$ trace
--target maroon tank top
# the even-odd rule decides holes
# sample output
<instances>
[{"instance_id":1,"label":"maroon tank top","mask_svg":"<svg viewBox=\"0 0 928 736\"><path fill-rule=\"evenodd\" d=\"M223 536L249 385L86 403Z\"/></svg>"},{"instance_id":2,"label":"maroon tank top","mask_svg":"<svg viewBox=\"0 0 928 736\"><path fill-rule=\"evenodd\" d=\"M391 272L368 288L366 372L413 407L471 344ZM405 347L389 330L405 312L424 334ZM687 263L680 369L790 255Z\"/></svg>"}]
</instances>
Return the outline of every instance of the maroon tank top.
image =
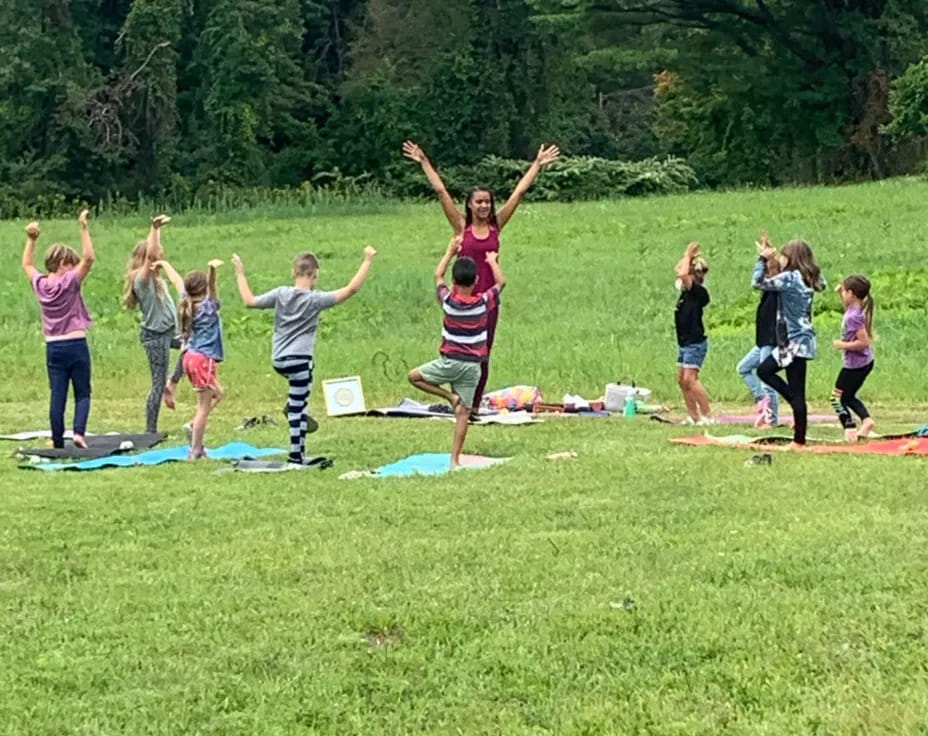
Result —
<instances>
[{"instance_id":1,"label":"maroon tank top","mask_svg":"<svg viewBox=\"0 0 928 736\"><path fill-rule=\"evenodd\" d=\"M480 294L492 287L495 281L493 275L492 270L486 262L486 254L490 252L499 252L500 247L499 234L498 230L491 226L487 237L482 239L475 236L470 225L464 230L460 253L459 255L472 258L476 262L477 270L477 278L474 293Z\"/></svg>"}]
</instances>

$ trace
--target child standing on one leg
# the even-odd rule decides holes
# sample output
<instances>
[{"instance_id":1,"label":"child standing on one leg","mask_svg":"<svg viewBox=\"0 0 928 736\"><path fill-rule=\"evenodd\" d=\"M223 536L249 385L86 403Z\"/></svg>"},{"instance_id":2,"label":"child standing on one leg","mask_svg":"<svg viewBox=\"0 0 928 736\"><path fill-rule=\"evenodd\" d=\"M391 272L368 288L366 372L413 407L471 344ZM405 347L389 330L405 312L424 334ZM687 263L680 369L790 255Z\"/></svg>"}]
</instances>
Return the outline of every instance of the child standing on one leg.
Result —
<instances>
[{"instance_id":1,"label":"child standing on one leg","mask_svg":"<svg viewBox=\"0 0 928 736\"><path fill-rule=\"evenodd\" d=\"M148 360L151 377L151 386L146 403L146 431L152 433L157 432L162 397L169 406L173 405L173 388L168 379L171 346L177 332L176 307L161 275L158 263L163 261L164 253L161 243L161 228L171 220L165 215L159 215L152 219L148 238L135 246L127 268L124 287L123 304L128 309L141 308L140 340Z\"/></svg>"},{"instance_id":2,"label":"child standing on one leg","mask_svg":"<svg viewBox=\"0 0 928 736\"><path fill-rule=\"evenodd\" d=\"M305 460L305 439L307 434L316 431L318 425L308 412L308 404L312 386L316 335L322 311L345 301L358 292L366 279L376 252L373 247L367 246L364 252L364 259L357 272L348 285L335 291L324 292L315 290L320 266L315 255L307 252L297 255L293 263L294 286L282 286L256 297L252 293L246 277L243 263L237 254L232 256L239 291L246 308L275 309L274 328L272 342L272 363L275 371L287 380L289 385L286 411L290 430L290 445L289 462L302 465Z\"/></svg>"},{"instance_id":3,"label":"child standing on one leg","mask_svg":"<svg viewBox=\"0 0 928 736\"><path fill-rule=\"evenodd\" d=\"M451 469L460 467L460 458L468 427L471 411L474 407L476 390L481 377L481 364L487 358L487 335L489 314L498 307L500 291L505 287L505 279L497 261L498 253L489 251L485 257L493 275L494 285L480 294L474 294L478 268L474 260L467 257L459 257L452 268L453 288L449 289L444 280L449 263L460 250L462 237L458 234L451 241L435 272L437 296L444 313L440 357L409 372L408 379L412 385L427 393L438 396L448 401L454 409L455 423L451 456ZM448 383L450 391L441 387Z\"/></svg>"},{"instance_id":4,"label":"child standing on one leg","mask_svg":"<svg viewBox=\"0 0 928 736\"><path fill-rule=\"evenodd\" d=\"M794 418L793 449L805 448L807 427L806 381L807 363L816 357L816 335L812 323L812 307L814 292L824 290L825 282L810 246L802 240L793 240L784 247L779 258L781 272L772 276L768 275L768 261L777 258L776 249L766 240L758 245L759 257L754 269L754 287L761 290L778 292L779 298L779 317L785 325L785 335L778 335L778 346L771 356L764 360L757 371L762 381L776 390L792 407ZM786 382L777 373L782 370L786 371Z\"/></svg>"},{"instance_id":5,"label":"child standing on one leg","mask_svg":"<svg viewBox=\"0 0 928 736\"><path fill-rule=\"evenodd\" d=\"M73 386L75 405L73 429L73 442L76 447L86 448L85 434L91 403L91 361L86 335L92 321L83 299L81 291L82 284L93 266L95 255L88 224L89 211L83 210L79 217L81 252L80 256L69 246L61 244L52 245L45 254L46 275L34 268L34 251L40 232L38 223L32 222L26 228L27 238L22 259L22 266L31 283L41 308L43 329L46 345L46 358L50 389L50 404L49 415L54 448L64 448L65 414L69 385Z\"/></svg>"},{"instance_id":6,"label":"child standing on one leg","mask_svg":"<svg viewBox=\"0 0 928 736\"><path fill-rule=\"evenodd\" d=\"M765 428L777 426L779 422L778 405L778 396L775 390L763 384L756 375L756 370L764 360L772 354L777 344L777 327L778 299L776 291L763 291L756 311L755 330L755 344L742 359L737 366L737 371L753 396L757 417L754 424L758 428ZM767 276L774 276L779 271L779 263L773 258L767 261ZM760 244L770 244L766 233L762 233Z\"/></svg>"},{"instance_id":7,"label":"child standing on one leg","mask_svg":"<svg viewBox=\"0 0 928 736\"><path fill-rule=\"evenodd\" d=\"M847 277L836 289L845 305L842 339L834 341L834 347L844 352L843 367L839 373L831 399L832 404L845 431L845 437L848 442L855 442L860 437L870 436L875 424L863 402L856 395L875 366L872 348L872 327L874 308L870 281L860 274ZM858 431L851 415L852 410L862 421Z\"/></svg>"},{"instance_id":8,"label":"child standing on one leg","mask_svg":"<svg viewBox=\"0 0 928 736\"><path fill-rule=\"evenodd\" d=\"M204 442L206 428L209 415L223 397L224 391L218 380L218 363L224 359L224 355L216 272L222 261L215 259L209 262L208 274L198 271L190 272L184 279L184 293L178 309L181 334L189 347L183 357L184 368L197 394L197 409L192 421L191 442L188 459L193 460L207 457Z\"/></svg>"},{"instance_id":9,"label":"child standing on one leg","mask_svg":"<svg viewBox=\"0 0 928 736\"><path fill-rule=\"evenodd\" d=\"M700 245L692 241L687 247L683 257L676 266L677 286L680 292L675 311L675 325L678 344L678 382L682 391L688 414L688 422L692 424L708 425L716 423L712 416L708 394L700 381L699 374L708 350L708 342L703 322L703 310L710 302L710 296L704 285L705 277L708 272L708 264L700 255Z\"/></svg>"}]
</instances>

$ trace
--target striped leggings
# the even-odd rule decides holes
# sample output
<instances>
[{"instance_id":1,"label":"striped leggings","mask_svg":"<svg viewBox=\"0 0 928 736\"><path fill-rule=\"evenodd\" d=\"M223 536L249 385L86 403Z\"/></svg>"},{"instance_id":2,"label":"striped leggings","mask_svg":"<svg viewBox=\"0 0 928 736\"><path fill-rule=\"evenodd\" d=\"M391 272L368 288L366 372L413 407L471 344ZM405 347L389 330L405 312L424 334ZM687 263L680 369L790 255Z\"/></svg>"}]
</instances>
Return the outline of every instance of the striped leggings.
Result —
<instances>
[{"instance_id":1,"label":"striped leggings","mask_svg":"<svg viewBox=\"0 0 928 736\"><path fill-rule=\"evenodd\" d=\"M289 382L288 401L286 407L290 436L290 444L289 461L302 463L305 452L305 440L307 432L308 403L312 385L313 361L311 356L289 356L273 361L273 366L276 372L285 378Z\"/></svg>"}]
</instances>

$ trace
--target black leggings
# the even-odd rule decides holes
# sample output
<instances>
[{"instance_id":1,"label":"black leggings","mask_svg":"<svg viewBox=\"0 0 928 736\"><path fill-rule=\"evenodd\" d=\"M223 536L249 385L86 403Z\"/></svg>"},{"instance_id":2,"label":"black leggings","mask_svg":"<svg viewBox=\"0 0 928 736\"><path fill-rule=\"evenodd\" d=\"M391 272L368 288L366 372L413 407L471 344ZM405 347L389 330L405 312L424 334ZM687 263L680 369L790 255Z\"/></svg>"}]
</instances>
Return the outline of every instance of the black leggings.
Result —
<instances>
[{"instance_id":1,"label":"black leggings","mask_svg":"<svg viewBox=\"0 0 928 736\"><path fill-rule=\"evenodd\" d=\"M852 410L862 421L870 416L865 405L856 395L875 366L873 361L865 367L854 369L842 368L838 375L832 395L831 402L844 429L852 429L856 426L851 414Z\"/></svg>"},{"instance_id":2,"label":"black leggings","mask_svg":"<svg viewBox=\"0 0 928 736\"><path fill-rule=\"evenodd\" d=\"M807 359L797 357L785 368L786 376L786 381L776 374L782 369L777 363L772 355L761 363L757 370L758 377L766 384L778 392L792 407L794 418L794 425L793 442L804 445L806 443L807 421L806 386Z\"/></svg>"}]
</instances>

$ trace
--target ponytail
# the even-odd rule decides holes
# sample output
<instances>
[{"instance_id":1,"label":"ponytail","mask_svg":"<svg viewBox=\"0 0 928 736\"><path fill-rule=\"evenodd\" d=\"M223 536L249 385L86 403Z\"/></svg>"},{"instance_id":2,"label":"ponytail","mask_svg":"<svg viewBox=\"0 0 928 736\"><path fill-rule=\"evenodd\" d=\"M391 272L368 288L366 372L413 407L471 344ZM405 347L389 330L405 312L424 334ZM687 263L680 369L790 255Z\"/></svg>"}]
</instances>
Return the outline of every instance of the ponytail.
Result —
<instances>
[{"instance_id":1,"label":"ponytail","mask_svg":"<svg viewBox=\"0 0 928 736\"><path fill-rule=\"evenodd\" d=\"M189 340L196 308L197 305L185 294L181 299L178 305L178 319L181 335L184 342Z\"/></svg>"},{"instance_id":2,"label":"ponytail","mask_svg":"<svg viewBox=\"0 0 928 736\"><path fill-rule=\"evenodd\" d=\"M875 306L872 295L868 293L862 300L862 307L865 319L865 326L868 334L872 339L873 333L873 318Z\"/></svg>"}]
</instances>

